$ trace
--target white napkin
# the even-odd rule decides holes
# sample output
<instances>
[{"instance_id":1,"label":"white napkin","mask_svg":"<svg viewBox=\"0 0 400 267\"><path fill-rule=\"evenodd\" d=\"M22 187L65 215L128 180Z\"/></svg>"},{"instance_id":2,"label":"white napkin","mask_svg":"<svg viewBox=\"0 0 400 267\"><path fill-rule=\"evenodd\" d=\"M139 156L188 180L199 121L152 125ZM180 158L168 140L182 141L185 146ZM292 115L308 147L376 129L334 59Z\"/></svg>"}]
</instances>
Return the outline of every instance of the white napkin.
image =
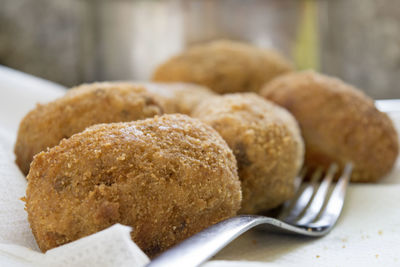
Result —
<instances>
[{"instance_id":1,"label":"white napkin","mask_svg":"<svg viewBox=\"0 0 400 267\"><path fill-rule=\"evenodd\" d=\"M314 239L261 232L253 230L242 236L220 252L213 260L203 265L207 267L228 266L264 267L279 266L393 266L400 266L400 256L397 255L400 247L400 211L398 207L400 200L400 162L398 161L395 170L379 184L370 185L352 184L349 189L343 213L337 225L330 234L322 238ZM26 180L13 162L14 158L12 150L19 122L24 115L38 102L46 102L65 93L62 87L5 68L0 66L0 266L135 266L139 267L144 265L150 260L130 239L130 227L115 225L103 231L51 250L44 254L39 251L30 230L24 209L24 203L19 199L25 194ZM400 113L391 114L398 128L400 125Z\"/></svg>"},{"instance_id":2,"label":"white napkin","mask_svg":"<svg viewBox=\"0 0 400 267\"><path fill-rule=\"evenodd\" d=\"M29 111L39 102L43 103L51 100L64 94L66 89L60 85L32 76L4 67L0 65L0 125L11 132L16 133L20 121L26 114Z\"/></svg>"},{"instance_id":3,"label":"white napkin","mask_svg":"<svg viewBox=\"0 0 400 267\"><path fill-rule=\"evenodd\" d=\"M131 239L129 234L132 228L117 224L107 229L57 248L48 251L44 254L30 249L24 246L0 244L0 260L1 266L34 266L49 267L56 266L60 267L77 266L87 267L98 266L105 266L109 267L120 266L132 267L139 266L143 266L149 262L149 259Z\"/></svg>"}]
</instances>

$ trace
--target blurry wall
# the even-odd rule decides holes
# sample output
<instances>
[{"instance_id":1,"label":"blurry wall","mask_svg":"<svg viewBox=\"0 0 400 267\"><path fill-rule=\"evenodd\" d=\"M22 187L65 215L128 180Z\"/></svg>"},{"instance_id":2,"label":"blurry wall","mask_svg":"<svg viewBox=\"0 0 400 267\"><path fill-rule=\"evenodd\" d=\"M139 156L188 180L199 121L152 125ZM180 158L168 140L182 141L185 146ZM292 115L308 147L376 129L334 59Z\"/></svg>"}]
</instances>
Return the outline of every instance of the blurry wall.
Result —
<instances>
[{"instance_id":1,"label":"blurry wall","mask_svg":"<svg viewBox=\"0 0 400 267\"><path fill-rule=\"evenodd\" d=\"M400 0L340 0L330 1L326 0L325 13L320 15L325 27L321 37L322 43L321 58L322 70L339 77L362 88L371 96L375 98L400 98Z\"/></svg>"},{"instance_id":2,"label":"blurry wall","mask_svg":"<svg viewBox=\"0 0 400 267\"><path fill-rule=\"evenodd\" d=\"M248 41L263 47L273 47L292 59L298 61L298 56L311 57L317 61L312 66L323 72L337 76L359 87L375 98L400 98L400 88L398 81L400 74L400 6L397 0L264 0L128 0L0 0L0 63L68 86L99 80L148 79L157 64L192 44L218 38L225 38ZM306 2L313 3L315 13L309 10L310 4L306 9ZM300 38L303 33L307 38ZM303 26L305 20L308 26Z\"/></svg>"},{"instance_id":3,"label":"blurry wall","mask_svg":"<svg viewBox=\"0 0 400 267\"><path fill-rule=\"evenodd\" d=\"M45 78L67 85L79 83L84 78L80 75L81 65L81 48L83 44L81 39L85 24L86 14L81 1L51 0L0 0L0 64L8 66Z\"/></svg>"}]
</instances>

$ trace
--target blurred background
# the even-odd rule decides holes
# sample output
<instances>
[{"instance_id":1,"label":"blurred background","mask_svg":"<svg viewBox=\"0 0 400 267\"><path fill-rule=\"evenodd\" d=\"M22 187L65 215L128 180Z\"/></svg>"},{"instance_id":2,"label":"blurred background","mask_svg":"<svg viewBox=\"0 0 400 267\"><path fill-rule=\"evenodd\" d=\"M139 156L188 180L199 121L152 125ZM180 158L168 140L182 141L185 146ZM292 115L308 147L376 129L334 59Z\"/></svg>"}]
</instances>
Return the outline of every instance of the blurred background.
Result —
<instances>
[{"instance_id":1,"label":"blurred background","mask_svg":"<svg viewBox=\"0 0 400 267\"><path fill-rule=\"evenodd\" d=\"M220 38L246 41L262 47L271 47L281 52L295 63L299 69L313 68L325 73L336 76L360 88L375 99L400 98L400 0L194 0L0 0L0 64L14 68L70 87L85 82L105 80L139 80L148 79L158 64L190 45Z\"/></svg>"}]
</instances>

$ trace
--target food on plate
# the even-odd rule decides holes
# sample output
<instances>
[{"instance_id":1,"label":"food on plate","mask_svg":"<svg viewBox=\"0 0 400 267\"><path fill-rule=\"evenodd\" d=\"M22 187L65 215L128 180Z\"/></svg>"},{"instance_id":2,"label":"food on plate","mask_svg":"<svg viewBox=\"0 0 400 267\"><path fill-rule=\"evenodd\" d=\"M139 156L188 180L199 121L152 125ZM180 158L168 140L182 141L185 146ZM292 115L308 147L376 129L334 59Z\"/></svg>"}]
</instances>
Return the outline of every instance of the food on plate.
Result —
<instances>
[{"instance_id":1,"label":"food on plate","mask_svg":"<svg viewBox=\"0 0 400 267\"><path fill-rule=\"evenodd\" d=\"M146 83L145 86L149 92L153 93L159 101L163 107L165 113L178 113L190 115L191 113L196 107L202 101L211 97L215 95L215 93L206 87L200 85L187 83Z\"/></svg>"},{"instance_id":2,"label":"food on plate","mask_svg":"<svg viewBox=\"0 0 400 267\"><path fill-rule=\"evenodd\" d=\"M327 166L332 162L336 162L342 167L348 162L352 162L354 166L351 180L355 182L372 182L378 180L390 171L394 164L399 152L398 136L390 118L384 113L379 111L374 105L373 100L357 89L340 80L311 71L305 71L285 75L276 79L265 86L261 91L261 95L273 101L289 110L299 122L306 147L306 164L310 166Z\"/></svg>"},{"instance_id":3,"label":"food on plate","mask_svg":"<svg viewBox=\"0 0 400 267\"><path fill-rule=\"evenodd\" d=\"M132 226L131 237L146 254L153 256L210 225L236 214L241 202L241 191L236 162L234 155L220 135L208 125L184 115L174 114L139 121L103 124L95 125L62 141L56 146L35 156L28 176L28 185L26 193L26 208L32 231L41 250L45 251L104 229L116 223Z\"/></svg>"},{"instance_id":4,"label":"food on plate","mask_svg":"<svg viewBox=\"0 0 400 267\"><path fill-rule=\"evenodd\" d=\"M159 66L156 70L153 76L153 80L165 82L192 82L206 86L219 93L228 93L249 91L258 92L264 84L279 75L292 71L292 65L276 52L244 43L225 40L221 40L195 46L171 58Z\"/></svg>"},{"instance_id":5,"label":"food on plate","mask_svg":"<svg viewBox=\"0 0 400 267\"><path fill-rule=\"evenodd\" d=\"M293 196L294 192L294 180L303 162L304 146L297 123L291 114L284 109L271 102L265 100L253 93L238 93L215 97L199 105L192 115L209 124L221 134L235 155L238 163L239 177L241 181L243 197L242 206L240 213L259 213L278 206Z\"/></svg>"},{"instance_id":6,"label":"food on plate","mask_svg":"<svg viewBox=\"0 0 400 267\"><path fill-rule=\"evenodd\" d=\"M65 96L47 104L39 105L25 116L21 122L19 128L17 140L15 145L16 163L24 174L28 173L30 164L34 155L39 152L58 144L61 139L70 137L72 134L77 133L83 130L87 127L99 123L129 121L147 118L162 114L163 110L162 106L157 102L156 97L148 92L143 86L126 83L113 83L106 82L102 83L84 84L68 91Z\"/></svg>"}]
</instances>

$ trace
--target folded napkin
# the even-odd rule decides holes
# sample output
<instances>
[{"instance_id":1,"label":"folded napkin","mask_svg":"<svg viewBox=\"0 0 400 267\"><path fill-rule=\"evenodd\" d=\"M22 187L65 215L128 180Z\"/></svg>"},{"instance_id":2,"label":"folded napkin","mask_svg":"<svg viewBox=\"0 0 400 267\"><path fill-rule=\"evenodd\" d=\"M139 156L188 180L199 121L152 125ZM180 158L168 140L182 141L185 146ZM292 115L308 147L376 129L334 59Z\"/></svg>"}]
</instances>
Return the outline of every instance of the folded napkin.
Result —
<instances>
[{"instance_id":1,"label":"folded napkin","mask_svg":"<svg viewBox=\"0 0 400 267\"><path fill-rule=\"evenodd\" d=\"M106 267L123 266L129 267L136 266L143 266L149 262L149 259L131 239L129 234L132 228L117 224L107 229L63 246L52 249L45 254L35 251L24 246L0 244L0 260L1 266L32 266L51 267L56 266L60 267L79 266L108 266Z\"/></svg>"},{"instance_id":2,"label":"folded napkin","mask_svg":"<svg viewBox=\"0 0 400 267\"><path fill-rule=\"evenodd\" d=\"M240 237L203 266L209 267L226 266L266 267L271 266L375 266L400 266L400 257L398 253L400 246L400 211L398 207L400 200L400 162L398 161L395 170L380 183L371 185L351 184L347 196L343 213L337 225L329 235L316 239L285 235L279 235L253 230ZM14 163L13 147L19 122L26 113L38 102L46 102L64 94L65 88L0 66L0 160L0 266L123 266L142 267L150 261L130 238L131 228L117 224L100 232L48 251L44 254L39 251L30 229L23 202L19 199L25 195L26 180ZM400 113L389 113L396 125L400 129Z\"/></svg>"}]
</instances>

